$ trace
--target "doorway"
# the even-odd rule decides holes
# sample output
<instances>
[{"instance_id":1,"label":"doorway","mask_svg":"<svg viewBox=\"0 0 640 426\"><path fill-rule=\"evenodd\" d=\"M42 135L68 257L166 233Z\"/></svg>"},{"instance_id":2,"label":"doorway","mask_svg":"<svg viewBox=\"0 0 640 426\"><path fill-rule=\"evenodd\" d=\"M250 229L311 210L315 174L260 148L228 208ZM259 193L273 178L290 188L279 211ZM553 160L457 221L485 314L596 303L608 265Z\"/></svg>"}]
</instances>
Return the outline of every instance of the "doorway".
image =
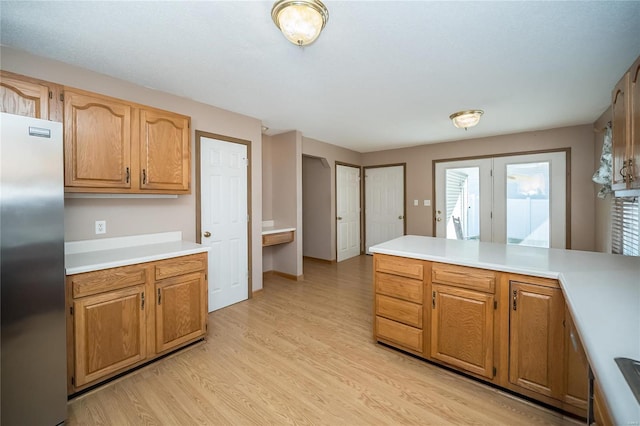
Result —
<instances>
[{"instance_id":1,"label":"doorway","mask_svg":"<svg viewBox=\"0 0 640 426\"><path fill-rule=\"evenodd\" d=\"M210 247L208 258L208 302L209 312L222 308L249 298L250 292L249 254L250 240L249 216L250 184L250 142L228 138L196 130L197 202L197 237L200 243Z\"/></svg>"},{"instance_id":2,"label":"doorway","mask_svg":"<svg viewBox=\"0 0 640 426\"><path fill-rule=\"evenodd\" d=\"M391 165L364 167L365 178L364 182L365 202L365 211L364 215L365 227L365 253L370 254L369 247L401 236L405 234L406 226L405 181L405 164Z\"/></svg>"},{"instance_id":3,"label":"doorway","mask_svg":"<svg viewBox=\"0 0 640 426\"><path fill-rule=\"evenodd\" d=\"M570 248L568 187L569 183L567 171L570 157L569 150L462 160L436 162L434 170L435 178L434 232L437 237L474 240L540 247Z\"/></svg>"},{"instance_id":4,"label":"doorway","mask_svg":"<svg viewBox=\"0 0 640 426\"><path fill-rule=\"evenodd\" d=\"M360 207L360 166L336 163L336 257L338 262L357 256L361 254L360 221L361 208Z\"/></svg>"}]
</instances>

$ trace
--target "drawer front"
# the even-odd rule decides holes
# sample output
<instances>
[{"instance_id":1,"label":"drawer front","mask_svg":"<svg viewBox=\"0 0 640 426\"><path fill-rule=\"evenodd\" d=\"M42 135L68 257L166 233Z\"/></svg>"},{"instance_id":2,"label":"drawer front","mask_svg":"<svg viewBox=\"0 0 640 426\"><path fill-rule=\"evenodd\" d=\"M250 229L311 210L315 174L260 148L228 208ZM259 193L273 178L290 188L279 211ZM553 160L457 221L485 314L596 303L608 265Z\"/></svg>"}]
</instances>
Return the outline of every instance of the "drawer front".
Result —
<instances>
[{"instance_id":1,"label":"drawer front","mask_svg":"<svg viewBox=\"0 0 640 426\"><path fill-rule=\"evenodd\" d=\"M496 274L491 271L454 265L433 263L432 268L432 282L444 284L471 289L493 294L495 290Z\"/></svg>"},{"instance_id":2,"label":"drawer front","mask_svg":"<svg viewBox=\"0 0 640 426\"><path fill-rule=\"evenodd\" d=\"M262 236L262 245L267 246L286 243L292 242L294 239L294 231L288 231L286 232L277 233L271 234L267 234Z\"/></svg>"},{"instance_id":3,"label":"drawer front","mask_svg":"<svg viewBox=\"0 0 640 426\"><path fill-rule=\"evenodd\" d=\"M382 273L375 273L376 293L382 294L421 304L423 303L423 282L418 280L410 279Z\"/></svg>"},{"instance_id":4,"label":"drawer front","mask_svg":"<svg viewBox=\"0 0 640 426\"><path fill-rule=\"evenodd\" d=\"M155 262L155 280L161 280L167 278L203 270L207 268L207 258L205 253L187 256L186 256Z\"/></svg>"},{"instance_id":5,"label":"drawer front","mask_svg":"<svg viewBox=\"0 0 640 426\"><path fill-rule=\"evenodd\" d=\"M422 329L423 325L423 310L422 305L417 304L382 295L376 295L376 314L380 316Z\"/></svg>"},{"instance_id":6,"label":"drawer front","mask_svg":"<svg viewBox=\"0 0 640 426\"><path fill-rule=\"evenodd\" d=\"M423 274L424 267L422 261L414 259L403 258L401 257L376 254L374 258L375 264L375 271L411 278L419 280L423 280L424 275Z\"/></svg>"},{"instance_id":7,"label":"drawer front","mask_svg":"<svg viewBox=\"0 0 640 426\"><path fill-rule=\"evenodd\" d=\"M72 298L78 298L109 291L117 290L135 285L146 283L146 269L140 265L123 267L114 268L98 271L79 274L69 276L67 280L71 283L72 289Z\"/></svg>"},{"instance_id":8,"label":"drawer front","mask_svg":"<svg viewBox=\"0 0 640 426\"><path fill-rule=\"evenodd\" d=\"M419 329L384 318L377 316L376 317L377 338L389 341L417 352L423 352L423 331Z\"/></svg>"}]
</instances>

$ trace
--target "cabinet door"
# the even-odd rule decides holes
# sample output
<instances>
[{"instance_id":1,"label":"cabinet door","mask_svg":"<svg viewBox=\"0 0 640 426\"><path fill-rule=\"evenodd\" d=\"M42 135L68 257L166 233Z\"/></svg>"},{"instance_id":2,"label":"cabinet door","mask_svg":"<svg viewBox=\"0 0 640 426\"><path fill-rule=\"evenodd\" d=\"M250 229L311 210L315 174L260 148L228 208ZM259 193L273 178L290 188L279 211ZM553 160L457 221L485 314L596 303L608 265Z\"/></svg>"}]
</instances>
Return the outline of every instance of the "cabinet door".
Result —
<instances>
[{"instance_id":1,"label":"cabinet door","mask_svg":"<svg viewBox=\"0 0 640 426\"><path fill-rule=\"evenodd\" d=\"M207 313L206 302L206 288L203 272L174 277L156 283L156 352L162 352L205 334Z\"/></svg>"},{"instance_id":2,"label":"cabinet door","mask_svg":"<svg viewBox=\"0 0 640 426\"><path fill-rule=\"evenodd\" d=\"M165 190L169 192L188 192L190 188L190 118L180 115L152 109L140 109L140 173L141 189L154 190Z\"/></svg>"},{"instance_id":3,"label":"cabinet door","mask_svg":"<svg viewBox=\"0 0 640 426\"><path fill-rule=\"evenodd\" d=\"M614 88L612 96L612 157L612 189L626 189L625 169L627 157L627 148L629 133L627 114L629 110L629 73L627 73Z\"/></svg>"},{"instance_id":4,"label":"cabinet door","mask_svg":"<svg viewBox=\"0 0 640 426\"><path fill-rule=\"evenodd\" d=\"M145 359L146 355L145 347L145 331L146 327L144 301L144 284L133 287L74 300L75 374L75 386L78 387L123 369Z\"/></svg>"},{"instance_id":5,"label":"cabinet door","mask_svg":"<svg viewBox=\"0 0 640 426\"><path fill-rule=\"evenodd\" d=\"M432 284L431 357L476 374L489 378L493 378L493 345L494 309L494 296L490 294L442 285Z\"/></svg>"},{"instance_id":6,"label":"cabinet door","mask_svg":"<svg viewBox=\"0 0 640 426\"><path fill-rule=\"evenodd\" d=\"M552 288L511 281L510 288L512 299L510 319L510 342L509 381L513 384L559 400L562 394L563 374L563 340L562 325L564 310L563 300L560 288Z\"/></svg>"},{"instance_id":7,"label":"cabinet door","mask_svg":"<svg viewBox=\"0 0 640 426\"><path fill-rule=\"evenodd\" d=\"M75 92L66 88L64 111L65 135L65 186L87 188L118 188L127 189L131 187L130 150L131 152L131 117L132 109L130 105L110 98Z\"/></svg>"},{"instance_id":8,"label":"cabinet door","mask_svg":"<svg viewBox=\"0 0 640 426\"><path fill-rule=\"evenodd\" d=\"M565 378L564 401L569 404L584 411L586 417L588 394L588 362L574 324L569 311L565 307L564 364L564 376Z\"/></svg>"},{"instance_id":9,"label":"cabinet door","mask_svg":"<svg viewBox=\"0 0 640 426\"><path fill-rule=\"evenodd\" d=\"M631 160L630 173L630 181L629 183L632 188L640 188L640 57L630 70L630 96L631 100L630 104L631 108L630 115L631 120L630 127L631 135L630 140L629 159Z\"/></svg>"},{"instance_id":10,"label":"cabinet door","mask_svg":"<svg viewBox=\"0 0 640 426\"><path fill-rule=\"evenodd\" d=\"M0 79L0 111L13 114L48 120L49 118L49 96L50 90L47 86L33 82L24 81L17 78L8 76L3 73Z\"/></svg>"}]
</instances>

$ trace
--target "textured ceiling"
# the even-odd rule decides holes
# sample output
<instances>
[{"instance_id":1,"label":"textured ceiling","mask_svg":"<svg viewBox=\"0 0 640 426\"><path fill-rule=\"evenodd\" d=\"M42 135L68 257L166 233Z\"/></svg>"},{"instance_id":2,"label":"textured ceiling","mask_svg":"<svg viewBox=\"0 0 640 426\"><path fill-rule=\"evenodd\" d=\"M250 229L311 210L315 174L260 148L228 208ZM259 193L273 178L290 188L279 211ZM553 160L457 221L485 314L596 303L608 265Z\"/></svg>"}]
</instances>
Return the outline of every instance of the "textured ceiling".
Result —
<instances>
[{"instance_id":1,"label":"textured ceiling","mask_svg":"<svg viewBox=\"0 0 640 426\"><path fill-rule=\"evenodd\" d=\"M286 41L270 19L271 1L20 2L0 1L0 42L5 45L261 119L271 134L292 129L300 130L305 136L364 152L414 145L590 123L594 122L609 104L611 88L640 53L640 1L505 2L347 1L324 1L331 15L324 31L315 43L302 49ZM447 117L455 111L473 108L486 110L479 125L466 131L454 128Z\"/></svg>"}]
</instances>

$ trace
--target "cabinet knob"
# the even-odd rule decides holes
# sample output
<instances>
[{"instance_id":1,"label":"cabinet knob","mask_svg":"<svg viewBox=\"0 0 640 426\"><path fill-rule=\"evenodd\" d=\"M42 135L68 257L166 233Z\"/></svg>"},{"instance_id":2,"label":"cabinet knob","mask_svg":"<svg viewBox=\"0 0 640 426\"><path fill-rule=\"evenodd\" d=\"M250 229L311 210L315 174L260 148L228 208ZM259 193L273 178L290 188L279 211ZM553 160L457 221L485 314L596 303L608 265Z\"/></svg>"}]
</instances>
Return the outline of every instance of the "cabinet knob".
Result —
<instances>
[{"instance_id":1,"label":"cabinet knob","mask_svg":"<svg viewBox=\"0 0 640 426\"><path fill-rule=\"evenodd\" d=\"M203 236L207 238L211 237L211 233L209 231L205 231L203 235Z\"/></svg>"}]
</instances>

